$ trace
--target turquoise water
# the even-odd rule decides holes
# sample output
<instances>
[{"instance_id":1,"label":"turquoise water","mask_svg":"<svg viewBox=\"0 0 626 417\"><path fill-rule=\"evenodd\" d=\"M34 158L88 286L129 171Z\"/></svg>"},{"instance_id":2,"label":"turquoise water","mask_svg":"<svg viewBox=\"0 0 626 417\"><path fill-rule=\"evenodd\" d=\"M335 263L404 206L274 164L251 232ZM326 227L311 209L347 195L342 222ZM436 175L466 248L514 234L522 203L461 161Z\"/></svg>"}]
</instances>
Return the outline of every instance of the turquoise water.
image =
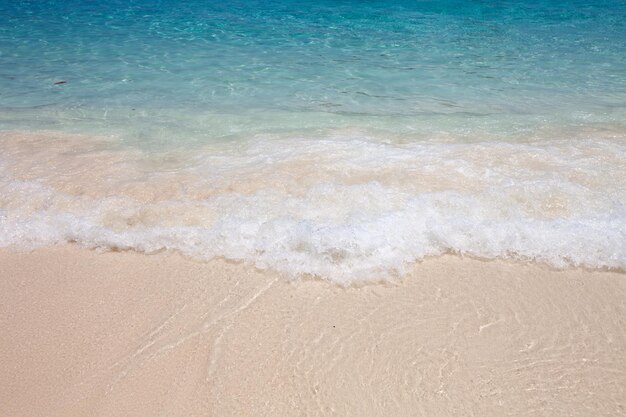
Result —
<instances>
[{"instance_id":1,"label":"turquoise water","mask_svg":"<svg viewBox=\"0 0 626 417\"><path fill-rule=\"evenodd\" d=\"M509 1L501 2L447 1L141 1L88 2L67 0L4 2L0 7L0 109L3 128L61 128L82 131L97 127L131 137L137 126L148 126L156 137L177 136L171 140L206 139L241 131L271 131L286 127L298 128L302 118L306 127L319 128L356 125L393 130L425 132L487 126L511 133L511 126L524 130L548 122L577 126L586 121L623 125L626 102L626 1ZM224 114L236 116L223 121L211 117Z\"/></svg>"},{"instance_id":2,"label":"turquoise water","mask_svg":"<svg viewBox=\"0 0 626 417\"><path fill-rule=\"evenodd\" d=\"M35 245L72 241L92 247L115 247L149 251L172 249L202 258L225 257L295 274L313 274L345 281L396 274L413 261L446 253L546 261L554 266L576 265L619 268L626 267L626 1L219 1L5 1L0 4L0 130L30 134L29 140L7 133L3 138L3 198L0 207L4 246ZM177 192L158 188L175 183ZM31 135L45 130L48 140ZM31 210L17 212L18 201ZM71 156L80 147L82 157Z\"/></svg>"}]
</instances>

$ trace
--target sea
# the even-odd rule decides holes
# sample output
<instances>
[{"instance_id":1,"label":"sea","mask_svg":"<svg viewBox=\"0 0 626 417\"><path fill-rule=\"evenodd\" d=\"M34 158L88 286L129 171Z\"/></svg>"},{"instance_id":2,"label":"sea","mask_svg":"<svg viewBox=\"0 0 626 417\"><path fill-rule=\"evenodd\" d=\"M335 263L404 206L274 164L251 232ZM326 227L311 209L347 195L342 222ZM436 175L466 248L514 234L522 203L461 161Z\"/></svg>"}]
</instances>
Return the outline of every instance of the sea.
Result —
<instances>
[{"instance_id":1,"label":"sea","mask_svg":"<svg viewBox=\"0 0 626 417\"><path fill-rule=\"evenodd\" d=\"M626 1L618 0L393 0L107 0L0 0L0 247L23 250L70 243L94 249L153 253L170 250L203 261L219 258L294 277L317 277L341 284L401 277L414 263L444 255L541 263L551 268L626 269Z\"/></svg>"}]
</instances>

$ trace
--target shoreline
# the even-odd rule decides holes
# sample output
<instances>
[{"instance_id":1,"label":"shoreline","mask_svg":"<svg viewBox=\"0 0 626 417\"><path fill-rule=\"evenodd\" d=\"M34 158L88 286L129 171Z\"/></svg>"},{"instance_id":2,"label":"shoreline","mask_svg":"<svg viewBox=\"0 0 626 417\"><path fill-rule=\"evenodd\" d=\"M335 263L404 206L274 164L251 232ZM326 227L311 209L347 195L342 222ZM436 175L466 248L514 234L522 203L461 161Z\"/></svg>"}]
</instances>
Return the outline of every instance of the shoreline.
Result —
<instances>
[{"instance_id":1,"label":"shoreline","mask_svg":"<svg viewBox=\"0 0 626 417\"><path fill-rule=\"evenodd\" d=\"M626 275L622 272L591 271L579 269L555 270L545 266L444 256L418 263L403 280L346 287L314 279L291 281L284 276L225 261L196 262L174 253L97 252L71 245L38 249L28 253L0 249L0 322L4 328L0 344L0 367L8 373L0 382L3 415L107 415L367 415L617 415L625 411L626 371Z\"/></svg>"},{"instance_id":2,"label":"shoreline","mask_svg":"<svg viewBox=\"0 0 626 417\"><path fill-rule=\"evenodd\" d=\"M424 143L389 144L362 138L294 141L262 139L194 150L164 153L104 145L102 141L80 136L0 132L0 247L34 248L74 241L86 247L121 248L150 253L166 249L175 250L190 257L238 259L292 276L321 275L343 284L401 274L407 262L456 252L483 259L512 258L537 260L557 267L626 268L625 221L622 215L626 177L621 156L626 150L622 139L547 142L542 145L497 143Z\"/></svg>"}]
</instances>

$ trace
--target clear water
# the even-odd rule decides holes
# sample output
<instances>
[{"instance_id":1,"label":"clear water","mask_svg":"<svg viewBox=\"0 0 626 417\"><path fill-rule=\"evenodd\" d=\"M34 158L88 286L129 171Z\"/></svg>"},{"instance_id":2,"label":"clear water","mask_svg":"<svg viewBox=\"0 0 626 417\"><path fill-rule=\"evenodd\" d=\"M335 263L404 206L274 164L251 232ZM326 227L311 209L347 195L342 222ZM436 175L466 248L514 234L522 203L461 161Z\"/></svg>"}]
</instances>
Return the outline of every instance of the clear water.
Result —
<instances>
[{"instance_id":1,"label":"clear water","mask_svg":"<svg viewBox=\"0 0 626 417\"><path fill-rule=\"evenodd\" d=\"M542 260L557 266L626 267L626 2L622 1L334 1L125 1L91 2L62 0L0 2L0 130L7 131L2 138L2 186L0 243L9 246L75 241L88 246L119 247L150 251L168 248L205 258L221 256L295 274L315 274L344 282L397 274L410 262L441 253L467 253L475 256ZM173 183L186 189L172 193L163 188Z\"/></svg>"},{"instance_id":2,"label":"clear water","mask_svg":"<svg viewBox=\"0 0 626 417\"><path fill-rule=\"evenodd\" d=\"M588 120L623 125L626 99L626 1L511 1L498 3L466 1L187 1L125 1L91 2L66 0L5 2L0 6L0 95L3 127L32 129L35 118L38 127L82 131L97 128L128 136L141 136L140 140L209 140L234 133L280 130L285 122L290 129L361 125L399 131L461 130L471 127L499 128L504 134L513 126L523 130L548 122L578 125ZM131 125L149 126L143 135Z\"/></svg>"}]
</instances>

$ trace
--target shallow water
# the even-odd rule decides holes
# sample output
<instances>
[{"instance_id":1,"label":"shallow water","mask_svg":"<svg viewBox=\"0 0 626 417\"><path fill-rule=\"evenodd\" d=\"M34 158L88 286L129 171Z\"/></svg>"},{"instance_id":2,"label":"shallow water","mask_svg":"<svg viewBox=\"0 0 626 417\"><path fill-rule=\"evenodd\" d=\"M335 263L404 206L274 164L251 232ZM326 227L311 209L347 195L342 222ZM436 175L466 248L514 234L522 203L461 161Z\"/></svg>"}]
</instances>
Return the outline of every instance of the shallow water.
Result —
<instances>
[{"instance_id":1,"label":"shallow water","mask_svg":"<svg viewBox=\"0 0 626 417\"><path fill-rule=\"evenodd\" d=\"M292 274L313 274L343 282L399 275L410 262L444 253L543 261L557 267L626 268L626 2L489 2L367 1L184 2L112 1L98 4L71 1L13 2L0 5L0 129L6 131L0 138L0 245L28 247L71 241L92 247L153 251L172 248L199 258L225 257Z\"/></svg>"},{"instance_id":2,"label":"shallow water","mask_svg":"<svg viewBox=\"0 0 626 417\"><path fill-rule=\"evenodd\" d=\"M3 128L30 129L34 127L114 134L142 143L156 141L168 144L287 130L296 131L303 127L318 129L357 126L407 134L410 138L423 140L440 131L458 135L470 129L487 130L505 136L547 124L565 126L600 123L624 125L626 33L626 2L507 1L494 5L484 2L454 1L252 1L192 2L160 1L131 1L87 2L68 0L7 2L0 6L0 91Z\"/></svg>"}]
</instances>

